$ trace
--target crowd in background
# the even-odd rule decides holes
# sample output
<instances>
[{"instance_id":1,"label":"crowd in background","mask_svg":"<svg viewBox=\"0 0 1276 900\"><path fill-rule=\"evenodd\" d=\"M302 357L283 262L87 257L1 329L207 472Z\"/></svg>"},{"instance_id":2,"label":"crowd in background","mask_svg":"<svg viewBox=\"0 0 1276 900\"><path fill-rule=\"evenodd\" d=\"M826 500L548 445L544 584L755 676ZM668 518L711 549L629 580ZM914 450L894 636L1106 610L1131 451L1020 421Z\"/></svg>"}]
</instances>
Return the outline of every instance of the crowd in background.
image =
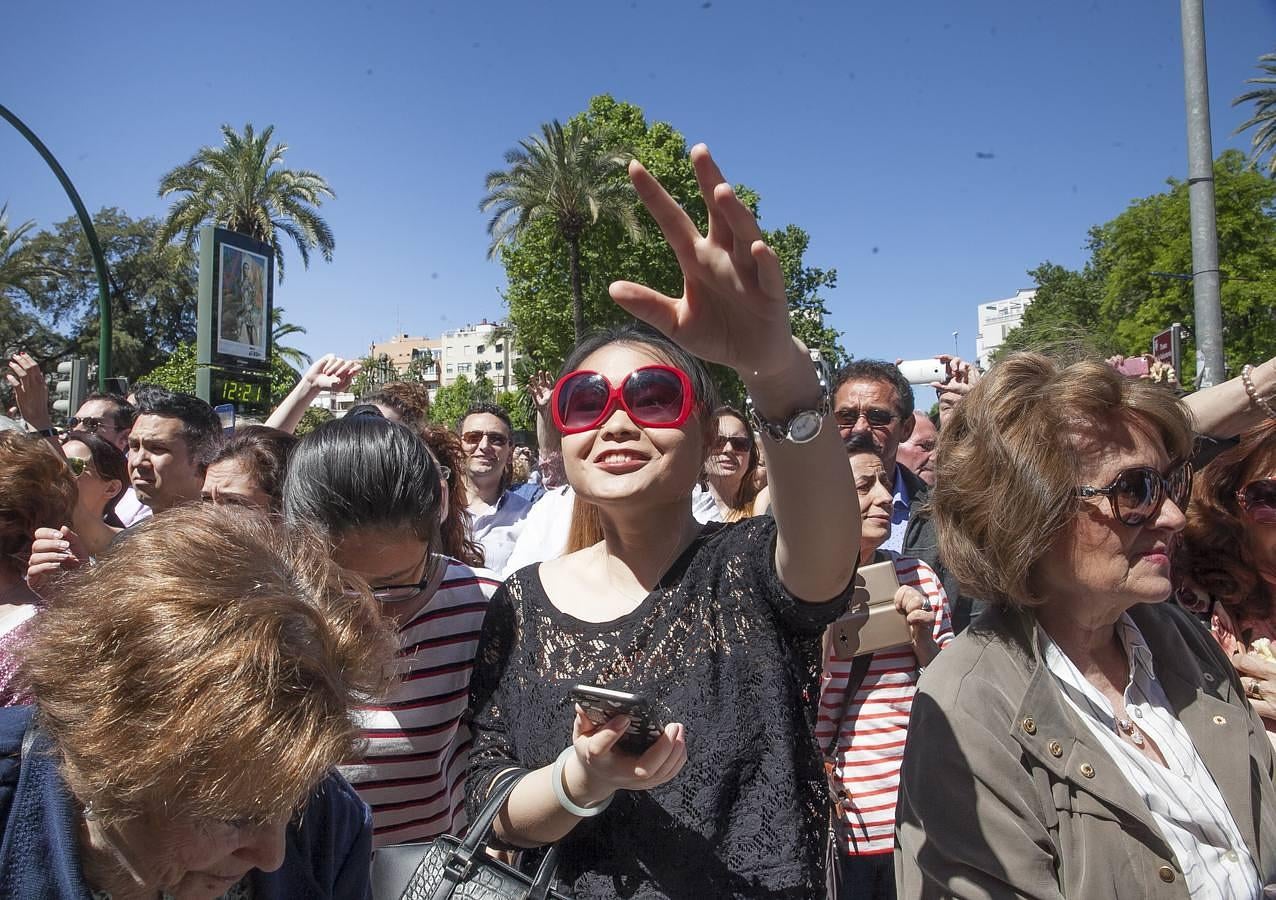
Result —
<instances>
[{"instance_id":1,"label":"crowd in background","mask_svg":"<svg viewBox=\"0 0 1276 900\"><path fill-rule=\"evenodd\" d=\"M476 404L458 422L435 422L421 386L390 382L299 440L292 433L320 391L347 389L359 364L325 355L267 420L226 429L203 400L144 384L128 398L94 393L56 430L40 366L23 352L7 361L17 407L0 443L0 898L368 897L376 851L463 833L486 807L496 808L491 849L533 871L551 845L557 887L571 897L1259 897L1276 879L1276 653L1276 359L1187 397L1083 355L1015 353L983 373L958 357L938 356L937 415L925 414L897 363L867 358L823 374L791 334L778 261L702 146L691 153L711 222L704 235L638 163L630 176L683 266L685 294L676 299L621 281L611 296L645 323L598 333L575 346L559 372L533 379L537 435L518 435L501 406ZM632 693L645 705L597 718L573 690L579 685ZM747 409L720 404L705 361L734 368L749 392Z\"/></svg>"}]
</instances>

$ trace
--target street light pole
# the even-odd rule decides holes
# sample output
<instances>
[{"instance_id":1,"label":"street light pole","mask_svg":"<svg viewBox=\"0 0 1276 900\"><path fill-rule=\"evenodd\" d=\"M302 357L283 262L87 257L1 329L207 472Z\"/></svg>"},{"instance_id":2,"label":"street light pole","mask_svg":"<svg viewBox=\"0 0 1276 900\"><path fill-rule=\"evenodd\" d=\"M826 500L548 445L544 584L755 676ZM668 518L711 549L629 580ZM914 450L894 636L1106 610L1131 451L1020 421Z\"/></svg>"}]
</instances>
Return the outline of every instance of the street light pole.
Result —
<instances>
[{"instance_id":1,"label":"street light pole","mask_svg":"<svg viewBox=\"0 0 1276 900\"><path fill-rule=\"evenodd\" d=\"M1223 347L1218 249L1215 210L1215 199L1204 27L1203 0L1181 0L1181 9L1188 147L1188 171L1195 322L1193 328L1196 341L1198 386L1204 388L1221 382L1226 379Z\"/></svg>"},{"instance_id":2,"label":"street light pole","mask_svg":"<svg viewBox=\"0 0 1276 900\"><path fill-rule=\"evenodd\" d=\"M0 104L0 116L10 123L35 148L58 179L70 199L86 235L97 276L99 293L99 315L100 321L98 383L99 390L105 391L106 381L111 372L112 327L109 284L110 276L93 223L78 194L66 173L41 140L14 114L4 106Z\"/></svg>"}]
</instances>

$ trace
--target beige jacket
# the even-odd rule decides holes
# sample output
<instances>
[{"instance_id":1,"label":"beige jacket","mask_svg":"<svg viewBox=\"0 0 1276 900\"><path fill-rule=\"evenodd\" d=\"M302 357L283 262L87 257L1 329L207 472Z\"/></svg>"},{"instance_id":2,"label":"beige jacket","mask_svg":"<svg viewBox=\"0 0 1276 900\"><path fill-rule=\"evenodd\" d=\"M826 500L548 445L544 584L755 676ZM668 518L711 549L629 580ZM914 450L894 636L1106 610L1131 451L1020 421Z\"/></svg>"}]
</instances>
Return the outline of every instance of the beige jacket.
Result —
<instances>
[{"instance_id":1,"label":"beige jacket","mask_svg":"<svg viewBox=\"0 0 1276 900\"><path fill-rule=\"evenodd\" d=\"M897 807L896 872L900 900L942 897L983 898L1188 898L1181 872L1144 803L1065 700L1038 654L1036 619L1030 613L991 609L948 647L924 673L913 706ZM1129 610L1154 656L1156 675L1233 815L1265 883L1276 883L1276 790L1273 786L1273 752L1261 722L1249 707L1229 661L1203 626L1176 606L1158 604Z\"/></svg>"}]
</instances>

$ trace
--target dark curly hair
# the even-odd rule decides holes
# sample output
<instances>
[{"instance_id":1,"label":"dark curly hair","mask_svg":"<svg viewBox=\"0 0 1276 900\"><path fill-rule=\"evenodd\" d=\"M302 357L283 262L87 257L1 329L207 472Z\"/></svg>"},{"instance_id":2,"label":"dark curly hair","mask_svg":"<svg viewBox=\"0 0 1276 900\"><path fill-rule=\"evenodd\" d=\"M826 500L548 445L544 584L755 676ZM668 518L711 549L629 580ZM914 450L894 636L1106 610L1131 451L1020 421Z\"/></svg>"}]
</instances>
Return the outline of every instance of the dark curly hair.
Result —
<instances>
[{"instance_id":1,"label":"dark curly hair","mask_svg":"<svg viewBox=\"0 0 1276 900\"><path fill-rule=\"evenodd\" d=\"M1247 522L1236 493L1255 477L1276 471L1276 420L1268 420L1243 434L1239 443L1218 456L1196 476L1185 529L1175 557L1175 574L1189 587L1200 589L1222 604L1236 622L1271 619L1276 610L1260 576L1246 536Z\"/></svg>"},{"instance_id":2,"label":"dark curly hair","mask_svg":"<svg viewBox=\"0 0 1276 900\"><path fill-rule=\"evenodd\" d=\"M451 470L447 481L449 497L447 518L440 527L439 538L441 552L471 567L485 567L485 556L482 546L472 538L472 528L463 474L464 456L459 436L450 430L436 425L426 425L420 429L420 434L440 464Z\"/></svg>"}]
</instances>

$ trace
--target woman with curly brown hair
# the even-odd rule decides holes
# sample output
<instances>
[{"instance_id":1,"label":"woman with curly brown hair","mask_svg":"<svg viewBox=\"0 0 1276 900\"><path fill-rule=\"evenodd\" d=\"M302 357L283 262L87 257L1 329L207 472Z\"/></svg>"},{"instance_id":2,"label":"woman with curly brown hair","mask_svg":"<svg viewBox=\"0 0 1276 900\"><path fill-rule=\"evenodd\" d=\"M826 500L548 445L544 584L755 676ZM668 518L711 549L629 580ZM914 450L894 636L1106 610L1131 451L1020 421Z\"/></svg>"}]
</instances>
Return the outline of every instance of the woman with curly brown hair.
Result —
<instances>
[{"instance_id":1,"label":"woman with curly brown hair","mask_svg":"<svg viewBox=\"0 0 1276 900\"><path fill-rule=\"evenodd\" d=\"M468 500L463 473L464 453L459 436L446 428L434 425L426 425L418 429L443 474L444 498L441 505L446 516L440 526L438 538L441 552L471 567L482 568L486 566L483 548L472 536L472 519L468 509Z\"/></svg>"},{"instance_id":2,"label":"woman with curly brown hair","mask_svg":"<svg viewBox=\"0 0 1276 900\"><path fill-rule=\"evenodd\" d=\"M1184 588L1180 595L1185 604L1209 615L1214 635L1243 675L1247 693L1270 733L1276 731L1276 663L1269 645L1276 639L1276 420L1269 420L1245 432L1237 445L1221 454L1197 476L1182 542L1174 562Z\"/></svg>"},{"instance_id":3,"label":"woman with curly brown hair","mask_svg":"<svg viewBox=\"0 0 1276 900\"><path fill-rule=\"evenodd\" d=\"M350 710L383 690L394 645L367 589L344 578L320 542L304 534L282 535L264 516L202 504L176 509L132 529L90 567L73 570L54 585L22 651L22 673L37 707L0 710L0 900L35 898L132 898L341 900L369 897L371 817L333 766L354 752L358 735Z\"/></svg>"},{"instance_id":4,"label":"woman with curly brown hair","mask_svg":"<svg viewBox=\"0 0 1276 900\"><path fill-rule=\"evenodd\" d=\"M13 431L0 432L0 707L26 701L24 695L14 683L15 669L14 651L24 638L28 621L35 613L39 599L24 579L33 536L37 528L57 529L70 524L77 500L76 480L67 463L47 441Z\"/></svg>"}]
</instances>

